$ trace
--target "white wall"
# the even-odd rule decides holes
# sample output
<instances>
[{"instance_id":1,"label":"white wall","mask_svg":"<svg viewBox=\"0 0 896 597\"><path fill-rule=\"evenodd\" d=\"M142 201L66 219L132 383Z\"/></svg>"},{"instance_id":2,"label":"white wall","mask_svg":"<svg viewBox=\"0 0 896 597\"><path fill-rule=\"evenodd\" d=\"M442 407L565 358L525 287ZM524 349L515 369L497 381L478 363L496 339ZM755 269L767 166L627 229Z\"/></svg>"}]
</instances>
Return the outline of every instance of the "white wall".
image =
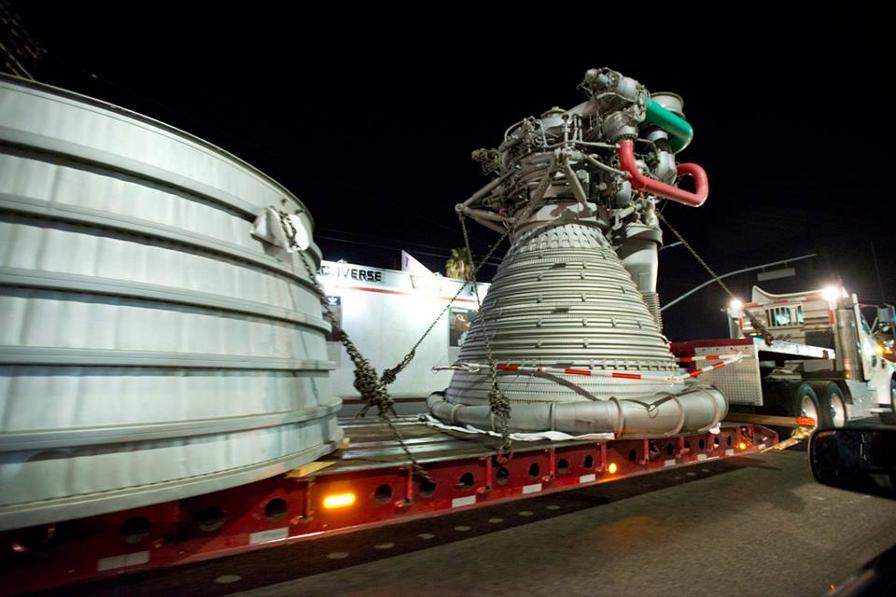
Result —
<instances>
[{"instance_id":1,"label":"white wall","mask_svg":"<svg viewBox=\"0 0 896 597\"><path fill-rule=\"evenodd\" d=\"M381 374L383 368L395 366L445 307L461 286L461 281L435 276L425 276L346 263L323 261L320 279L329 296L340 296L343 327L360 351ZM446 311L418 349L415 358L390 387L392 397L424 397L447 386L451 377L451 371L431 372L432 366L452 364L460 348L449 347L449 315ZM336 363L337 369L332 373L334 389L341 398L357 398L359 393L353 388L354 368L344 348L336 342L328 342L328 357ZM478 306L471 287L467 286L454 303L453 308L477 310ZM489 284L479 283L480 300L485 295Z\"/></svg>"}]
</instances>

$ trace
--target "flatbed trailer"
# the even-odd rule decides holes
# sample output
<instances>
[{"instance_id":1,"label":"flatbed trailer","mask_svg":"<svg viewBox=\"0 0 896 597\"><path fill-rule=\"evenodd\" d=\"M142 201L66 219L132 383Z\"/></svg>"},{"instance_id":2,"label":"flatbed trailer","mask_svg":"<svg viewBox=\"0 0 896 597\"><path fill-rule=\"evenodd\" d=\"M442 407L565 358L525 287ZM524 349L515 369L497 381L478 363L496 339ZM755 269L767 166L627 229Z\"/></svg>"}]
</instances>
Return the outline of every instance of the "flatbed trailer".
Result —
<instances>
[{"instance_id":1,"label":"flatbed trailer","mask_svg":"<svg viewBox=\"0 0 896 597\"><path fill-rule=\"evenodd\" d=\"M438 429L426 424L414 415L392 419L409 449L433 480L429 482L412 473L412 465L387 424L376 418L341 420L349 440L339 451L289 473L250 484L191 498L0 534L6 551L2 571L4 590L19 593L56 589L99 579L225 556L374 527L393 524L598 484L719 459L754 454L778 443L778 433L755 423L724 423L717 435L710 432L650 439L515 442L513 456L507 461L496 456L500 438Z\"/></svg>"}]
</instances>

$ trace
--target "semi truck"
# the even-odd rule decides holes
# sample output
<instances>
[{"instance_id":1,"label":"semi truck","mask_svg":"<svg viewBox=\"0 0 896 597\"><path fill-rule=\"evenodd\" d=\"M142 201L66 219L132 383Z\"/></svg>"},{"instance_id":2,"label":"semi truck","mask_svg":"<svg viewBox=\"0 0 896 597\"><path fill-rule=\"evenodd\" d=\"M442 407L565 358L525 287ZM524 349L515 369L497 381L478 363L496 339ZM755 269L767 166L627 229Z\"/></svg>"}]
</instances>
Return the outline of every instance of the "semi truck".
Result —
<instances>
[{"instance_id":1,"label":"semi truck","mask_svg":"<svg viewBox=\"0 0 896 597\"><path fill-rule=\"evenodd\" d=\"M446 372L433 371L433 365L452 362L464 341L464 334L477 312L477 297L458 280L333 261L322 261L318 275L330 305L342 325L379 370L397 359L402 348L441 312L441 319L419 350L424 357L410 362L394 392L400 415L391 421L429 477L421 479L386 423L374 416L355 418L360 397L352 386L353 366L339 342L327 338L328 357L335 366L331 373L334 390L346 405L338 422L346 435L338 451L292 471L260 481L202 495L61 522L28 526L0 533L5 554L0 571L12 593L68 588L89 592L93 582L257 550L492 505L760 452L780 443L777 431L754 422L726 421L716 430L650 439L603 438L515 442L513 458L499 458L500 437L438 429L420 418L427 393L446 384ZM488 292L488 284L477 284L480 301Z\"/></svg>"},{"instance_id":2,"label":"semi truck","mask_svg":"<svg viewBox=\"0 0 896 597\"><path fill-rule=\"evenodd\" d=\"M590 69L580 87L589 99L570 110L553 109L513 126L499 149L476 152L484 171L502 173L456 208L458 213L512 239L510 274L495 277L488 296L505 337L474 329L472 308L482 297L463 295L465 284L406 276L392 284L386 271L321 261L308 208L289 191L251 166L201 139L116 106L30 81L0 76L0 221L6 234L0 261L4 425L1 430L0 577L8 593L45 590L470 509L763 451L779 442L779 435L759 422L726 418L719 391L692 379L742 365L758 378L760 352L751 337L682 345L675 356L662 335L656 286L660 199L697 207L708 197L708 176L697 163L677 163L674 155L690 144L692 133L677 94L649 94L643 85L610 69ZM451 380L491 379L497 396L498 374L519 415L530 387L547 387L540 398L566 396L557 413L574 399L594 416L598 399L619 418L590 418L590 434L532 441L514 437L512 457L501 449L506 438L445 428L412 415L335 420L350 372L377 402L387 382L377 376L401 343L439 328L429 343L411 346L415 369L402 371L396 394L424 394L446 383L431 368L471 355ZM880 362L846 350L816 348L811 364L828 376L812 378L813 367L790 368L817 398L813 382L840 393L845 418L860 413L852 401L874 401L846 381L868 381ZM835 332L844 338L866 338L857 318L841 317ZM351 345L341 328L358 341L352 364L327 335ZM482 405L457 403L448 411L482 412ZM676 186L680 175L695 178L695 192ZM356 297L389 297L394 309ZM785 376L789 358L781 355L777 376ZM668 388L660 399L642 388Z\"/></svg>"},{"instance_id":3,"label":"semi truck","mask_svg":"<svg viewBox=\"0 0 896 597\"><path fill-rule=\"evenodd\" d=\"M450 303L464 283L456 280L335 261L323 261L317 274L340 323L379 370L396 360L402 347L441 312L441 319L419 350L424 357L410 362L394 392L400 416L390 419L430 478L420 478L386 423L374 416L355 418L361 398L352 386L353 366L341 345L328 337L327 347L334 390L346 405L338 422L346 435L338 451L285 474L213 493L55 523L30 526L0 533L6 555L0 573L15 593L67 587L89 592L93 582L252 551L477 508L750 454L779 447L779 431L755 421L728 419L716 430L650 439L591 438L560 441L516 441L512 459L498 457L499 437L436 428L421 417L427 393L446 384L446 372L432 370L434 365L455 360L470 320L476 317L478 303L472 291L464 290ZM718 381L721 372L756 367L758 360L748 358L715 371L712 358L682 358L682 365ZM703 347L719 346L715 352L744 352L759 346L749 338L695 342L690 356L710 354ZM481 301L487 295L488 284L477 284ZM687 345L673 343L673 352Z\"/></svg>"},{"instance_id":4,"label":"semi truck","mask_svg":"<svg viewBox=\"0 0 896 597\"><path fill-rule=\"evenodd\" d=\"M888 357L892 355L894 308L889 305L865 305L842 287L833 285L816 290L775 295L755 286L748 304L735 299L726 308L730 339L675 343L672 350L685 362L693 362L693 357L741 354L741 360L728 367L706 373L706 379L718 387L728 398L731 410L736 413L799 416L815 418L819 425L841 427L854 420L878 416L887 423L896 423L896 368Z\"/></svg>"},{"instance_id":5,"label":"semi truck","mask_svg":"<svg viewBox=\"0 0 896 597\"><path fill-rule=\"evenodd\" d=\"M8 557L0 573L22 592L72 586L136 572L153 570L471 509L764 451L779 447L781 426L844 425L849 421L878 415L893 418L894 364L883 357L892 342L893 307L874 307L871 325L864 316L871 310L841 288L775 295L754 287L750 303L733 302L726 308L730 337L670 343L683 369L723 390L731 410L717 433L679 434L660 439L619 439L516 442L513 459L498 458L499 438L434 428L417 414L425 410L425 395L446 383L446 373L433 366L456 360L466 332L490 286L478 284L479 299L458 280L336 261L323 261L317 274L340 323L379 370L397 359L400 351L434 316L443 316L419 350L425 357L410 362L394 394L400 415L392 420L431 479L421 479L384 422L375 417L355 418L361 398L352 386L353 366L339 343L328 337L327 348L334 390L346 405L339 423L347 434L339 451L282 475L214 493L53 524L31 526L1 533Z\"/></svg>"}]
</instances>

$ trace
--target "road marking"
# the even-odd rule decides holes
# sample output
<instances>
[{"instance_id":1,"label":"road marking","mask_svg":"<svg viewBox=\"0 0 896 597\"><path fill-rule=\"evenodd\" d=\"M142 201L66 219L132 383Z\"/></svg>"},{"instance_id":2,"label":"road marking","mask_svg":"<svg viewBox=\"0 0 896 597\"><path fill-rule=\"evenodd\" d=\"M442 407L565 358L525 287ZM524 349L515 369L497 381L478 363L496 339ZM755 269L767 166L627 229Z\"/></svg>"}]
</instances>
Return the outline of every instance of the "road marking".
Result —
<instances>
[{"instance_id":1,"label":"road marking","mask_svg":"<svg viewBox=\"0 0 896 597\"><path fill-rule=\"evenodd\" d=\"M476 495L471 495L452 499L451 506L452 508L456 508L476 504Z\"/></svg>"},{"instance_id":2,"label":"road marking","mask_svg":"<svg viewBox=\"0 0 896 597\"><path fill-rule=\"evenodd\" d=\"M488 521L489 523L496 524L500 523L504 521L504 519L499 517L492 517L494 518L489 518Z\"/></svg>"},{"instance_id":3,"label":"road marking","mask_svg":"<svg viewBox=\"0 0 896 597\"><path fill-rule=\"evenodd\" d=\"M344 559L348 557L350 553L346 552L330 552L332 553L328 553L326 557L329 559L337 560L340 559Z\"/></svg>"},{"instance_id":4,"label":"road marking","mask_svg":"<svg viewBox=\"0 0 896 597\"><path fill-rule=\"evenodd\" d=\"M454 530L461 532L465 532L469 531L473 528L472 527L467 525L459 525L454 527Z\"/></svg>"},{"instance_id":5,"label":"road marking","mask_svg":"<svg viewBox=\"0 0 896 597\"><path fill-rule=\"evenodd\" d=\"M285 527L261 531L250 534L249 539L249 544L254 545L285 539L289 536L289 531L288 527Z\"/></svg>"},{"instance_id":6,"label":"road marking","mask_svg":"<svg viewBox=\"0 0 896 597\"><path fill-rule=\"evenodd\" d=\"M526 510L518 512L518 515L524 517L530 517L534 515L534 512L530 511L524 511Z\"/></svg>"},{"instance_id":7,"label":"road marking","mask_svg":"<svg viewBox=\"0 0 896 597\"><path fill-rule=\"evenodd\" d=\"M417 536L421 539L425 540L429 540L435 538L435 535L431 533L421 533Z\"/></svg>"},{"instance_id":8,"label":"road marking","mask_svg":"<svg viewBox=\"0 0 896 597\"><path fill-rule=\"evenodd\" d=\"M383 542L385 543L376 544L375 543L374 548L378 550L383 550L390 549L396 545L392 542Z\"/></svg>"},{"instance_id":9,"label":"road marking","mask_svg":"<svg viewBox=\"0 0 896 597\"><path fill-rule=\"evenodd\" d=\"M243 578L239 575L230 574L226 574L217 577L213 579L213 582L217 584L231 584L238 581Z\"/></svg>"}]
</instances>

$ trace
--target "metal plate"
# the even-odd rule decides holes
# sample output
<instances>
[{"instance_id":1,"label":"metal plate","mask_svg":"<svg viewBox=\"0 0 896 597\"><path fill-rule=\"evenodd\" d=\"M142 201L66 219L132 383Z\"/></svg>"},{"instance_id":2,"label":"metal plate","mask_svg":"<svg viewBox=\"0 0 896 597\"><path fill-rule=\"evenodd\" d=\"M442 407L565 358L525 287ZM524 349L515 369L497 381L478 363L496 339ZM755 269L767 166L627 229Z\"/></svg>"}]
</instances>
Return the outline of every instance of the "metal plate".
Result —
<instances>
[{"instance_id":1,"label":"metal plate","mask_svg":"<svg viewBox=\"0 0 896 597\"><path fill-rule=\"evenodd\" d=\"M703 356L713 354L743 354L744 358L738 362L720 368L707 371L700 376L701 381L715 386L724 394L730 405L744 405L763 406L761 380L757 358L757 348L755 344L748 345L740 344L728 346L709 346L703 347L697 346L693 349L695 356Z\"/></svg>"}]
</instances>

